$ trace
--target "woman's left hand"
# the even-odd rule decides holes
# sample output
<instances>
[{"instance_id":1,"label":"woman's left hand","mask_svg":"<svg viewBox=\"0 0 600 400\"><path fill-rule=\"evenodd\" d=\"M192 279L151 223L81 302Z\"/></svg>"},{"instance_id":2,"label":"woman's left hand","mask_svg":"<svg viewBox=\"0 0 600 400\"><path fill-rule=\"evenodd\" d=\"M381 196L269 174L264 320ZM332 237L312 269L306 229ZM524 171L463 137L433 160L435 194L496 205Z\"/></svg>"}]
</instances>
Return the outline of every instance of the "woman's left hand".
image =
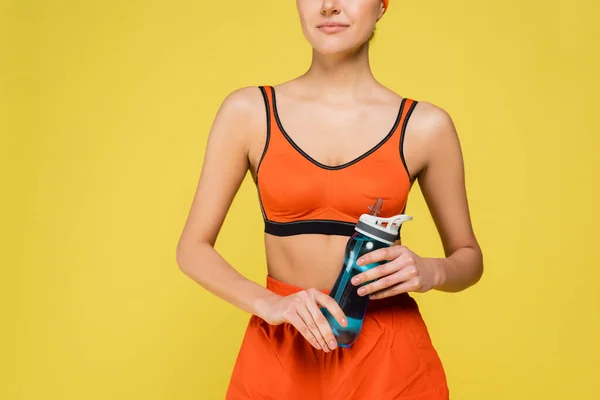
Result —
<instances>
[{"instance_id":1,"label":"woman's left hand","mask_svg":"<svg viewBox=\"0 0 600 400\"><path fill-rule=\"evenodd\" d=\"M442 278L442 271L434 259L420 257L405 246L396 245L388 248L378 249L364 255L357 260L357 265L367 265L374 262L389 261L359 274L352 279L352 283L356 286L371 281L375 281L359 288L358 294L362 296L371 294L370 299L379 299L392 296L411 291L416 292L425 292L435 288L441 284Z\"/></svg>"}]
</instances>

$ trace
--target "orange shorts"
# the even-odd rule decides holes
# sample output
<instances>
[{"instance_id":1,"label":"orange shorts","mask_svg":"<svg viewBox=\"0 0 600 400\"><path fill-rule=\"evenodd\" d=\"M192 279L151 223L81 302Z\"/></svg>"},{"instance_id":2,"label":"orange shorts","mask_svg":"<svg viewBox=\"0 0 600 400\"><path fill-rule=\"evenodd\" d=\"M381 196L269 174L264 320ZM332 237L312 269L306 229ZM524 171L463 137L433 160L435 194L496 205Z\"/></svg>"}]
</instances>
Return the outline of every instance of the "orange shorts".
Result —
<instances>
[{"instance_id":1,"label":"orange shorts","mask_svg":"<svg viewBox=\"0 0 600 400\"><path fill-rule=\"evenodd\" d=\"M255 315L251 317L234 368L226 396L227 400L257 399L282 400L390 400L394 399L419 400L440 400L449 398L445 372L414 299L406 293L389 298L370 301L365 317L361 333L351 348L337 348L329 353L313 348L291 324L270 325ZM279 295L290 295L302 289L275 280L267 276L267 289Z\"/></svg>"}]
</instances>

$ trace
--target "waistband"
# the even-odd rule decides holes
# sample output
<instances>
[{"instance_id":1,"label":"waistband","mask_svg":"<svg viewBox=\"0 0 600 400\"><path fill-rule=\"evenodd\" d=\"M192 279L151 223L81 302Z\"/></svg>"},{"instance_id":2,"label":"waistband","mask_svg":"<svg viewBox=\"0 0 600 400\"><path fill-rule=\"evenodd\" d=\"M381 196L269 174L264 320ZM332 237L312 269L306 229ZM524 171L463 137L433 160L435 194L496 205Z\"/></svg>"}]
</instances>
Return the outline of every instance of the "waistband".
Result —
<instances>
[{"instance_id":1,"label":"waistband","mask_svg":"<svg viewBox=\"0 0 600 400\"><path fill-rule=\"evenodd\" d=\"M402 307L419 309L416 302L408 293L402 293L397 295L375 300L369 300L367 310L373 310L392 307ZM301 287L292 285L275 279L267 274L266 281L266 288L272 292L281 296L288 296L306 289ZM328 290L319 290L329 296L330 291Z\"/></svg>"}]
</instances>

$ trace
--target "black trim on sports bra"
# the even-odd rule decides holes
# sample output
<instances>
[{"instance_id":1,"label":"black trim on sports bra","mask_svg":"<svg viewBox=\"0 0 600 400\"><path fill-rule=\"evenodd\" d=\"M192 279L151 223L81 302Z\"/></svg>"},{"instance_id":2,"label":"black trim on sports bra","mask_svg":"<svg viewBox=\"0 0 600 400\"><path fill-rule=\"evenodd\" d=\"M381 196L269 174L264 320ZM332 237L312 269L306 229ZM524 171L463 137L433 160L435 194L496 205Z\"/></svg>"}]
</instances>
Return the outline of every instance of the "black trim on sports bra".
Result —
<instances>
[{"instance_id":1,"label":"black trim on sports bra","mask_svg":"<svg viewBox=\"0 0 600 400\"><path fill-rule=\"evenodd\" d=\"M277 236L289 236L301 234L320 234L331 235L352 236L355 232L354 228L356 224L347 222L332 220L316 220L296 221L283 223L265 220L265 232Z\"/></svg>"},{"instance_id":2,"label":"black trim on sports bra","mask_svg":"<svg viewBox=\"0 0 600 400\"><path fill-rule=\"evenodd\" d=\"M280 121L276 106L275 89L271 86L259 86L264 99L267 121L267 131L265 145L256 170L256 183L258 187L258 174L269 145L271 134L271 109L281 132L288 142L303 156L308 160L319 167L329 170L337 170L345 168L358 162L373 153L390 139L396 131L401 120L407 98L402 99L396 119L391 130L377 145L353 160L338 166L330 166L320 163L312 158L299 147L285 131ZM334 220L304 220L288 222L278 222L269 220L266 216L259 190L257 190L264 223L264 232L276 236L290 236L302 234L317 234L345 236L350 237L356 232L354 223ZM408 119L418 102L414 101L407 113L401 128L400 146L400 157L410 181L410 175L403 155L403 142ZM272 96L272 108L267 93L265 88L270 88ZM400 229L397 236L400 240ZM406 211L406 204L402 212Z\"/></svg>"},{"instance_id":3,"label":"black trim on sports bra","mask_svg":"<svg viewBox=\"0 0 600 400\"><path fill-rule=\"evenodd\" d=\"M267 94L265 88L262 86L259 87L263 96L266 112L267 127L265 145L261 157L257 166L256 173L256 187L258 189L259 173L260 167L267 151L268 146L270 141L271 125L271 115L269 102ZM265 221L269 220L267 219L260 193L261 190L257 190L259 203L264 222Z\"/></svg>"},{"instance_id":4,"label":"black trim on sports bra","mask_svg":"<svg viewBox=\"0 0 600 400\"><path fill-rule=\"evenodd\" d=\"M271 86L272 99L273 105L273 112L278 126L281 132L286 139L292 146L298 152L309 161L318 167L329 170L337 170L345 168L358 162L373 153L392 137L397 128L402 116L406 100L406 98L402 99L394 124L388 134L377 144L372 148L355 159L341 165L335 166L331 166L323 164L314 159L300 148L286 132L282 124L277 110L275 89Z\"/></svg>"},{"instance_id":5,"label":"black trim on sports bra","mask_svg":"<svg viewBox=\"0 0 600 400\"><path fill-rule=\"evenodd\" d=\"M285 223L271 221L265 219L265 225L264 232L272 235L281 237L305 234L314 234L335 235L351 237L356 232L354 228L357 224L342 221L330 220L311 220L287 222ZM395 239L400 239L401 230L401 226Z\"/></svg>"},{"instance_id":6,"label":"black trim on sports bra","mask_svg":"<svg viewBox=\"0 0 600 400\"><path fill-rule=\"evenodd\" d=\"M404 119L401 130L400 144L399 147L400 157L403 164L409 180L413 184L413 179L410 174L410 172L406 163L404 153L404 141L406 130L407 125L412 113L416 106L418 102L414 99L413 102L409 109L405 118Z\"/></svg>"},{"instance_id":7,"label":"black trim on sports bra","mask_svg":"<svg viewBox=\"0 0 600 400\"><path fill-rule=\"evenodd\" d=\"M258 178L260 167L267 151L270 140L271 126L271 120L270 116L271 116L270 106L267 94L264 86L260 86L259 88L261 91L264 100L266 113L266 121L267 125L266 134L266 139L263 151L256 170L256 178L258 184Z\"/></svg>"}]
</instances>

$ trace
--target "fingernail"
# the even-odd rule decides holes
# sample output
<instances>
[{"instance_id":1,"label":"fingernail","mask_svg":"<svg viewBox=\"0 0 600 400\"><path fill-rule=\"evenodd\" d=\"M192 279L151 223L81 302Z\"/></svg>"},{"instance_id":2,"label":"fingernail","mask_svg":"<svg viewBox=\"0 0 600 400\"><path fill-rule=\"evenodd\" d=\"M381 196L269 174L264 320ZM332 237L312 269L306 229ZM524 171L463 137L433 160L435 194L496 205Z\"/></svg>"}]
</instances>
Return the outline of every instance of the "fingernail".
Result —
<instances>
[{"instance_id":1,"label":"fingernail","mask_svg":"<svg viewBox=\"0 0 600 400\"><path fill-rule=\"evenodd\" d=\"M360 288L358 291L358 293L362 295L363 294L367 291L366 290L365 288Z\"/></svg>"},{"instance_id":2,"label":"fingernail","mask_svg":"<svg viewBox=\"0 0 600 400\"><path fill-rule=\"evenodd\" d=\"M348 322L346 318L342 318L342 320L341 321L343 326L346 327L348 324Z\"/></svg>"},{"instance_id":3,"label":"fingernail","mask_svg":"<svg viewBox=\"0 0 600 400\"><path fill-rule=\"evenodd\" d=\"M336 345L335 340L334 342L333 340L329 342L329 348L333 350L334 348L335 350Z\"/></svg>"},{"instance_id":4,"label":"fingernail","mask_svg":"<svg viewBox=\"0 0 600 400\"><path fill-rule=\"evenodd\" d=\"M317 343L316 344L316 348L320 350L322 349L320 345Z\"/></svg>"},{"instance_id":5,"label":"fingernail","mask_svg":"<svg viewBox=\"0 0 600 400\"><path fill-rule=\"evenodd\" d=\"M365 260L361 258L357 260L357 264L359 265L363 265L362 264L364 261Z\"/></svg>"},{"instance_id":6,"label":"fingernail","mask_svg":"<svg viewBox=\"0 0 600 400\"><path fill-rule=\"evenodd\" d=\"M352 280L353 284L357 284L360 283L360 278L356 277L355 276Z\"/></svg>"}]
</instances>

